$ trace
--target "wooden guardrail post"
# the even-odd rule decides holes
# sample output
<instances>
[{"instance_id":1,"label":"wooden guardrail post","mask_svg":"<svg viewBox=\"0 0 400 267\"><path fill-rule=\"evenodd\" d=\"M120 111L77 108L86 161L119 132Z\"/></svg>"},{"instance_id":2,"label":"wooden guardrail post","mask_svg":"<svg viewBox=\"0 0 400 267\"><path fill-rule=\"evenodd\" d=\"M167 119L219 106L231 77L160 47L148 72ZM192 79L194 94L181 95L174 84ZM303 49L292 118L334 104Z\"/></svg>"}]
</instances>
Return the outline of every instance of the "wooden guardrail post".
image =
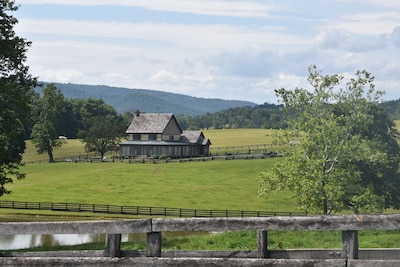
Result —
<instances>
[{"instance_id":1,"label":"wooden guardrail post","mask_svg":"<svg viewBox=\"0 0 400 267\"><path fill-rule=\"evenodd\" d=\"M121 252L120 248L121 244L121 234L107 234L105 244L104 256L107 257L119 257L121 256Z\"/></svg>"},{"instance_id":2,"label":"wooden guardrail post","mask_svg":"<svg viewBox=\"0 0 400 267\"><path fill-rule=\"evenodd\" d=\"M257 231L257 249L258 247L257 253L257 257L260 258L267 258L269 257L268 252L268 238L267 231Z\"/></svg>"},{"instance_id":3,"label":"wooden guardrail post","mask_svg":"<svg viewBox=\"0 0 400 267\"><path fill-rule=\"evenodd\" d=\"M358 241L358 231L353 231L349 230L351 231L342 231L342 253L341 258L344 259L358 259L358 248L359 250Z\"/></svg>"},{"instance_id":4,"label":"wooden guardrail post","mask_svg":"<svg viewBox=\"0 0 400 267\"><path fill-rule=\"evenodd\" d=\"M148 233L147 234L147 257L161 257L161 232L150 232Z\"/></svg>"}]
</instances>

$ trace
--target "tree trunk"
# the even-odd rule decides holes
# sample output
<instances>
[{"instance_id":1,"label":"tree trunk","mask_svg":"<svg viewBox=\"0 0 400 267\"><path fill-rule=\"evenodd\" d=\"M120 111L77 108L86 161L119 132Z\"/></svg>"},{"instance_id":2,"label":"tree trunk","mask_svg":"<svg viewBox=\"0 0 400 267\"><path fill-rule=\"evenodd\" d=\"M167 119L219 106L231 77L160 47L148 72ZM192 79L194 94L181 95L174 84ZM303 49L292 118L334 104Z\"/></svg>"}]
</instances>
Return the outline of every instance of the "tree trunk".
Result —
<instances>
[{"instance_id":1,"label":"tree trunk","mask_svg":"<svg viewBox=\"0 0 400 267\"><path fill-rule=\"evenodd\" d=\"M49 146L47 150L47 151L49 158L49 163L50 163L54 162L54 158L51 146Z\"/></svg>"},{"instance_id":2,"label":"tree trunk","mask_svg":"<svg viewBox=\"0 0 400 267\"><path fill-rule=\"evenodd\" d=\"M323 204L323 214L326 215L328 214L328 205L326 197L324 197Z\"/></svg>"}]
</instances>

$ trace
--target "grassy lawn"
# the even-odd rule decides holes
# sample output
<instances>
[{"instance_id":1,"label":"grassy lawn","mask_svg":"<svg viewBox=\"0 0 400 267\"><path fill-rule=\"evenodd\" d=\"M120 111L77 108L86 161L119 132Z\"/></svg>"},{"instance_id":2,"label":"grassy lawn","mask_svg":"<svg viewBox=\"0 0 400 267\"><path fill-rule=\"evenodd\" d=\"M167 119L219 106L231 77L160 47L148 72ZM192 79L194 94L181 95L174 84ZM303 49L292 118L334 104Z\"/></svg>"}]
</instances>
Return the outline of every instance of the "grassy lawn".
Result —
<instances>
[{"instance_id":1,"label":"grassy lawn","mask_svg":"<svg viewBox=\"0 0 400 267\"><path fill-rule=\"evenodd\" d=\"M75 157L81 155L85 155L84 146L78 139L68 139L64 145L60 148L54 150L54 158L59 160L65 157ZM30 140L26 141L26 148L25 152L23 156L23 162L29 162L33 161L38 162L38 161L47 162L48 160L48 156L49 155L45 154L40 155L36 153L36 149L32 143Z\"/></svg>"},{"instance_id":2,"label":"grassy lawn","mask_svg":"<svg viewBox=\"0 0 400 267\"><path fill-rule=\"evenodd\" d=\"M56 162L51 164L47 163L47 155L36 155L32 145L29 141L23 159L27 162L42 160L42 163L26 164L21 170L27 174L26 179L9 184L7 188L13 191L12 195L3 196L1 200L44 202L64 202L92 204L134 205L202 209L256 210L275 211L298 211L294 202L288 194L282 193L271 196L268 201L257 197L258 182L257 178L260 172L272 167L276 160L272 158L253 160L218 160L202 162L192 162L180 163L176 162L152 164L135 163L131 164L118 162L90 163L83 162L79 163ZM254 232L233 232L213 235L203 235L192 237L176 237L163 240L163 248L170 249L256 249L256 237ZM322 233L318 232L270 232L269 237L270 249L291 248L329 248L341 246L341 234L337 232ZM219 147L272 144L272 131L261 129L239 129L235 130L210 130L204 131L205 136L211 139L212 145L211 149ZM0 221L19 220L23 221L36 220L95 219L109 215L82 214L30 211L19 211L0 209ZM397 247L400 240L399 231L367 231L360 233L360 247ZM67 144L55 151L54 156L59 159L86 155L80 140L67 140ZM145 248L145 243L126 243L122 249L136 249ZM99 250L105 246L100 244Z\"/></svg>"},{"instance_id":3,"label":"grassy lawn","mask_svg":"<svg viewBox=\"0 0 400 267\"><path fill-rule=\"evenodd\" d=\"M54 157L61 161L51 164L47 164L47 155L37 155L32 143L28 140L26 152L23 157L23 161L27 163L21 170L27 174L26 180L16 181L8 186L13 193L2 197L2 200L42 202L66 202L88 204L101 204L168 207L200 209L259 210L276 211L298 211L293 200L286 195L280 195L267 201L257 196L258 184L257 180L259 173L271 167L276 159L244 160L219 160L200 162L146 164L138 163L131 164L118 162L90 163L83 162L77 163L65 163L62 159L86 155L82 144L79 140L68 139L61 149L54 150ZM212 130L204 131L205 135L212 140L212 147L220 147L240 145L268 144L272 143L271 130L261 129L238 129L234 130ZM0 213L13 212L1 210Z\"/></svg>"},{"instance_id":4,"label":"grassy lawn","mask_svg":"<svg viewBox=\"0 0 400 267\"><path fill-rule=\"evenodd\" d=\"M89 204L135 205L204 209L266 210L275 211L297 211L292 200L284 196L278 196L267 202L264 198L257 198L258 183L257 178L260 172L274 165L275 159L259 159L257 160L218 160L202 162L195 162L177 163L179 162L153 164L149 163L135 163L131 164L118 162L90 163L69 163L59 162L51 164L46 163L38 164L28 164L21 169L27 174L27 178L21 181L16 181L8 187L14 192L10 195L3 196L2 200L45 202L67 202Z\"/></svg>"},{"instance_id":5,"label":"grassy lawn","mask_svg":"<svg viewBox=\"0 0 400 267\"><path fill-rule=\"evenodd\" d=\"M271 144L273 140L272 139L272 130L266 129L224 129L220 130L204 130L203 132L206 137L210 139L212 143L212 147L241 146L250 145Z\"/></svg>"}]
</instances>

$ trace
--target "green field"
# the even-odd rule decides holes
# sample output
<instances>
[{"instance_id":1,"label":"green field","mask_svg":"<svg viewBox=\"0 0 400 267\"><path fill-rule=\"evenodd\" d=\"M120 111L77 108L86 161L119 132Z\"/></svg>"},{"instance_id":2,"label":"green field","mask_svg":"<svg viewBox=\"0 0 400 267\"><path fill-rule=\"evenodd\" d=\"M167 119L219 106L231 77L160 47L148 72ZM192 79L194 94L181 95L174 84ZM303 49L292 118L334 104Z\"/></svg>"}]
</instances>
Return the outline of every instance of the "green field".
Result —
<instances>
[{"instance_id":1,"label":"green field","mask_svg":"<svg viewBox=\"0 0 400 267\"><path fill-rule=\"evenodd\" d=\"M27 178L21 181L16 181L8 187L14 192L10 195L3 196L2 200L45 202L65 202L93 204L134 205L171 207L203 209L228 209L251 210L296 211L293 202L285 196L268 202L264 199L257 197L258 184L257 179L259 173L269 168L274 163L275 159L239 160L221 160L182 163L176 162L154 164L150 163L135 163L131 164L118 162L90 163L85 162L75 163L58 162L54 163L28 164L21 170L27 174Z\"/></svg>"},{"instance_id":2,"label":"green field","mask_svg":"<svg viewBox=\"0 0 400 267\"><path fill-rule=\"evenodd\" d=\"M167 164L163 161L157 164L145 163L135 163L107 162L89 163L85 162L75 163L66 162L46 163L45 155L37 156L31 143L27 141L27 149L23 159L28 163L21 170L27 174L26 179L14 182L9 187L13 194L4 196L2 200L42 202L61 202L91 204L101 204L168 207L200 209L266 210L271 211L297 211L294 201L285 195L277 197L267 201L257 196L258 184L257 180L259 173L271 167L276 159L240 160L211 160L203 162L171 162ZM238 130L215 130L205 131L205 135L211 139L214 147L234 146L243 144L250 145L268 143L272 142L270 131L263 129L240 129ZM54 153L56 158L66 158L78 155L85 155L82 143L78 140L68 140L66 144ZM43 159L42 163L29 164Z\"/></svg>"},{"instance_id":3,"label":"green field","mask_svg":"<svg viewBox=\"0 0 400 267\"><path fill-rule=\"evenodd\" d=\"M57 162L52 164L46 163L47 157L36 155L30 142L23 160L27 162L42 160L42 163L26 164L21 170L27 174L26 179L15 182L7 187L13 191L12 195L3 196L1 200L52 202L65 202L99 204L130 205L206 209L255 210L278 211L298 211L289 194L281 193L271 196L268 201L257 197L258 184L257 179L259 173L271 167L276 160L272 158L252 160L218 160L202 162L138 163L105 162L93 163L82 162L78 163ZM178 237L163 241L163 246L167 249L256 249L256 238L254 232L234 232L208 236ZM340 247L341 234L334 231L324 236L317 232L272 232L269 236L270 248L314 248ZM204 131L206 137L210 138L214 147L219 147L270 144L272 132L264 129L242 129L238 130L216 130ZM360 234L360 247L397 247L400 236L396 230L391 232L367 231ZM2 210L0 214L0 220L16 220L26 220L73 219L78 217L63 217L66 213ZM68 140L67 144L55 152L55 158L66 158L84 154L83 145L77 140ZM111 218L107 215L91 214L70 214L74 216L88 216L83 219ZM145 244L124 244L123 249L145 248ZM99 244L101 250L104 244Z\"/></svg>"},{"instance_id":4,"label":"green field","mask_svg":"<svg viewBox=\"0 0 400 267\"><path fill-rule=\"evenodd\" d=\"M51 164L47 163L46 155L37 155L31 143L27 141L27 149L23 159L29 163L20 169L28 175L25 180L17 181L7 186L13 193L2 197L3 200L42 202L61 202L91 204L105 204L131 206L149 206L200 209L259 210L272 211L298 211L295 201L286 194L279 193L266 200L257 196L259 172L270 169L277 159L271 158L252 160L212 160L197 162L187 162L183 163L175 162L166 163L162 160L159 164L145 163L98 162L94 163L83 162L75 163L59 161ZM272 131L264 129L225 129L223 130L208 130L203 132L212 142L212 150L219 147L226 147L267 144L272 144ZM70 158L80 155L85 156L83 145L79 140L67 140L67 143L54 153L56 158ZM38 160L43 160L39 165Z\"/></svg>"}]
</instances>

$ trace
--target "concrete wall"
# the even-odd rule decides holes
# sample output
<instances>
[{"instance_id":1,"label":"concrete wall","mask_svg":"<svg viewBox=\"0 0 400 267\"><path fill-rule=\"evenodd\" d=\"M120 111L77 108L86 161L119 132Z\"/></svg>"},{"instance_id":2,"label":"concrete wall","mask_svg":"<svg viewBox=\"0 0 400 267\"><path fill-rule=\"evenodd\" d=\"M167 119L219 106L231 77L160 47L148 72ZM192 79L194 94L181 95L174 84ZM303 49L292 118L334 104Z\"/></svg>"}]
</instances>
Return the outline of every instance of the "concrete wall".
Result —
<instances>
[{"instance_id":1,"label":"concrete wall","mask_svg":"<svg viewBox=\"0 0 400 267\"><path fill-rule=\"evenodd\" d=\"M372 229L387 230L400 229L400 215L364 215L289 217L235 218L147 219L103 221L59 222L5 223L0 223L0 234L65 234L88 233L103 233L108 235L104 251L99 252L89 251L74 252L70 254L66 252L20 253L7 252L0 254L0 266L115 266L260 266L374 266L378 267L393 266L400 266L399 249L367 250L359 250L358 245L358 230L365 230ZM176 231L241 231L243 230L257 231L257 251L162 251L162 245L161 232ZM283 231L309 230L318 231L333 230L342 231L342 248L338 250L268 250L268 231ZM143 232L147 233L147 251L120 251L121 234Z\"/></svg>"}]
</instances>

